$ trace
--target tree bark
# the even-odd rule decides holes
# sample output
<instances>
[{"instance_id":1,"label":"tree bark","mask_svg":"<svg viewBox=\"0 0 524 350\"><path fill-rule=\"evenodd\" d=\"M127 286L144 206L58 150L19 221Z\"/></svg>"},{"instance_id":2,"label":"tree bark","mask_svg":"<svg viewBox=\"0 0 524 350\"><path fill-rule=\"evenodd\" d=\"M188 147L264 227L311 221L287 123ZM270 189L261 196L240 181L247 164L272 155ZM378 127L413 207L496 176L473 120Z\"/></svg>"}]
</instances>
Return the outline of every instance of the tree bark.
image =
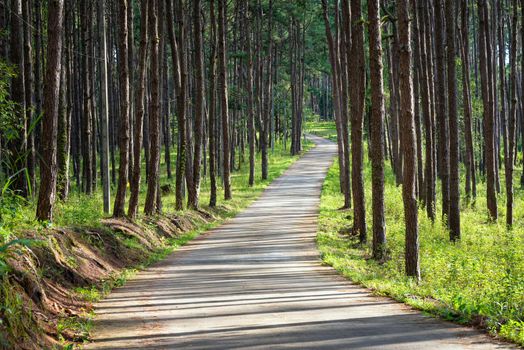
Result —
<instances>
[{"instance_id":1,"label":"tree bark","mask_svg":"<svg viewBox=\"0 0 524 350\"><path fill-rule=\"evenodd\" d=\"M217 202L216 164L217 166L216 155L216 132L217 110L216 71L216 67L217 55L216 51L217 45L217 28L215 10L215 0L210 0L210 13L211 31L210 38L211 44L210 67L210 85L209 92L210 96L209 109L209 164L210 186L210 201L209 203L210 207L215 207Z\"/></svg>"},{"instance_id":2,"label":"tree bark","mask_svg":"<svg viewBox=\"0 0 524 350\"><path fill-rule=\"evenodd\" d=\"M401 144L403 156L403 179L402 190L404 206L405 227L406 231L405 252L405 267L407 275L416 279L420 279L419 253L418 226L418 209L416 192L417 170L417 165L415 124L413 112L413 83L411 67L411 28L409 11L410 7L410 0L398 0L398 7L399 35L399 89L401 98L400 102L401 118L400 116Z\"/></svg>"},{"instance_id":3,"label":"tree bark","mask_svg":"<svg viewBox=\"0 0 524 350\"><path fill-rule=\"evenodd\" d=\"M193 163L193 188L188 199L188 207L195 209L199 208L199 200L202 154L203 132L204 105L205 101L204 83L203 52L203 48L201 12L201 0L193 0L193 10L192 14L193 18L194 51L195 69L195 108L194 139L195 141Z\"/></svg>"},{"instance_id":4,"label":"tree bark","mask_svg":"<svg viewBox=\"0 0 524 350\"><path fill-rule=\"evenodd\" d=\"M67 50L69 45L66 33L62 47L62 65L60 81L59 104L58 114L57 157L58 172L57 177L57 187L58 195L61 200L68 199L70 183L69 176L70 151L71 147L71 109L68 102L68 98L72 91L68 76L71 80L71 71L68 66L70 55ZM64 3L64 13L67 13L68 6ZM69 22L66 18L65 25L66 29L68 26Z\"/></svg>"},{"instance_id":5,"label":"tree bark","mask_svg":"<svg viewBox=\"0 0 524 350\"><path fill-rule=\"evenodd\" d=\"M513 202L514 198L513 187L513 180L516 134L517 104L517 83L516 79L517 73L517 35L518 13L518 0L513 0L512 3L513 10L512 21L510 59L511 70L510 73L510 99L511 105L510 112L508 117L507 126L508 149L507 153L505 169L506 173L506 224L509 228L513 226Z\"/></svg>"},{"instance_id":6,"label":"tree bark","mask_svg":"<svg viewBox=\"0 0 524 350\"><path fill-rule=\"evenodd\" d=\"M84 47L82 56L82 89L83 95L82 99L83 105L83 112L81 116L82 120L82 144L83 166L83 189L86 194L90 195L93 191L93 166L92 144L93 140L92 129L92 119L91 98L92 100L91 80L92 74L90 62L90 57L91 35L92 19L88 12L92 12L90 7L94 5L85 1L81 3L81 13L82 39L84 43Z\"/></svg>"},{"instance_id":7,"label":"tree bark","mask_svg":"<svg viewBox=\"0 0 524 350\"><path fill-rule=\"evenodd\" d=\"M447 52L447 68L448 90L448 107L449 129L449 156L450 160L449 167L449 217L448 217L451 241L455 241L459 239L461 234L460 225L460 177L459 170L460 166L459 161L459 127L457 109L456 65L455 46L455 2L452 0L446 0L445 5L446 14Z\"/></svg>"},{"instance_id":8,"label":"tree bark","mask_svg":"<svg viewBox=\"0 0 524 350\"><path fill-rule=\"evenodd\" d=\"M148 0L141 0L140 40L138 78L137 88L135 90L135 101L134 136L133 151L134 155L133 172L131 177L130 190L131 191L128 210L128 214L131 218L135 218L137 214L141 177L141 154L143 133L144 113L145 115L144 106L147 59L148 35L148 17L149 7Z\"/></svg>"},{"instance_id":9,"label":"tree bark","mask_svg":"<svg viewBox=\"0 0 524 350\"><path fill-rule=\"evenodd\" d=\"M42 142L42 156L40 166L40 189L36 214L38 220L45 221L52 221L53 217L53 207L55 202L56 188L57 164L57 135L60 81L62 46L63 16L63 0L50 0L48 12L48 36L47 59L46 77L44 91L44 111L42 123L42 129L43 133Z\"/></svg>"},{"instance_id":10,"label":"tree bark","mask_svg":"<svg viewBox=\"0 0 524 350\"><path fill-rule=\"evenodd\" d=\"M247 44L248 62L246 70L247 72L246 87L248 103L248 119L247 124L248 132L249 154L249 177L248 182L249 186L253 186L255 182L255 171L256 151L255 147L256 139L255 120L253 82L254 84L253 75L253 61L254 53L252 49L251 31L248 31L246 38ZM248 26L252 29L252 23Z\"/></svg>"},{"instance_id":11,"label":"tree bark","mask_svg":"<svg viewBox=\"0 0 524 350\"><path fill-rule=\"evenodd\" d=\"M128 176L128 164L129 142L130 133L129 132L129 78L128 55L128 38L127 15L127 6L129 6L128 0L119 0L118 3L119 26L118 35L119 70L120 90L120 109L119 132L119 151L120 157L118 185L115 200L113 214L116 218L125 216L125 205Z\"/></svg>"},{"instance_id":12,"label":"tree bark","mask_svg":"<svg viewBox=\"0 0 524 350\"><path fill-rule=\"evenodd\" d=\"M347 63L348 63L351 90L351 119L352 173L352 190L354 213L353 234L358 235L361 242L365 242L367 233L366 220L365 196L363 172L363 130L364 118L366 78L365 56L364 45L364 30L363 26L360 0L351 0L351 50L348 51Z\"/></svg>"},{"instance_id":13,"label":"tree bark","mask_svg":"<svg viewBox=\"0 0 524 350\"><path fill-rule=\"evenodd\" d=\"M108 81L107 62L108 58L107 51L106 28L107 27L105 15L105 9L104 0L99 0L98 17L100 47L99 51L102 59L100 63L101 90L100 117L100 148L101 158L100 156L103 199L103 209L105 213L109 213L111 200L110 197L110 185L109 162L109 107L110 109L108 94Z\"/></svg>"},{"instance_id":14,"label":"tree bark","mask_svg":"<svg viewBox=\"0 0 524 350\"><path fill-rule=\"evenodd\" d=\"M471 103L470 72L469 43L469 8L467 0L462 2L461 21L461 26L462 30L461 35L462 44L461 46L463 94L464 116L464 130L466 145L465 166L466 164L466 187L465 185L466 196L476 198L476 174L475 157L472 130L472 107Z\"/></svg>"},{"instance_id":15,"label":"tree bark","mask_svg":"<svg viewBox=\"0 0 524 350\"><path fill-rule=\"evenodd\" d=\"M230 172L230 150L229 127L228 85L226 45L226 39L227 35L226 26L226 4L225 0L218 0L218 31L219 37L218 44L219 66L219 93L221 101L222 132L223 170L224 196L225 201L232 199Z\"/></svg>"},{"instance_id":16,"label":"tree bark","mask_svg":"<svg viewBox=\"0 0 524 350\"><path fill-rule=\"evenodd\" d=\"M383 79L381 24L379 9L379 0L368 0L369 34L370 77L371 91L370 137L370 151L372 171L372 205L373 227L373 257L377 260L381 260L385 257L386 249L386 235L384 199L384 112Z\"/></svg>"},{"instance_id":17,"label":"tree bark","mask_svg":"<svg viewBox=\"0 0 524 350\"><path fill-rule=\"evenodd\" d=\"M159 185L160 142L160 87L159 64L159 55L158 16L158 0L149 1L151 7L148 12L149 20L149 35L151 39L151 48L150 52L151 66L151 107L149 119L150 158L149 162L147 188L145 207L144 211L146 215L152 215L159 212L159 207L157 204L157 192Z\"/></svg>"},{"instance_id":18,"label":"tree bark","mask_svg":"<svg viewBox=\"0 0 524 350\"><path fill-rule=\"evenodd\" d=\"M436 104L436 117L438 125L438 164L441 181L442 195L442 212L443 218L449 226L450 196L449 177L450 172L449 163L449 136L448 119L446 113L446 61L445 59L446 55L444 33L445 24L443 14L443 0L435 0L435 36L436 64L437 74L436 79L437 83Z\"/></svg>"},{"instance_id":19,"label":"tree bark","mask_svg":"<svg viewBox=\"0 0 524 350\"><path fill-rule=\"evenodd\" d=\"M419 30L417 34L419 42L418 49L420 53L421 69L421 78L419 87L421 95L421 107L424 121L425 141L425 166L424 170L425 176L425 193L424 197L427 215L433 223L435 219L435 178L434 165L435 161L434 154L434 142L433 133L434 127L431 102L432 103L430 91L432 83L430 77L432 74L432 67L429 53L431 49L430 43L426 40L426 27L427 13L426 9L422 3L424 2L419 0L417 4L417 17Z\"/></svg>"}]
</instances>

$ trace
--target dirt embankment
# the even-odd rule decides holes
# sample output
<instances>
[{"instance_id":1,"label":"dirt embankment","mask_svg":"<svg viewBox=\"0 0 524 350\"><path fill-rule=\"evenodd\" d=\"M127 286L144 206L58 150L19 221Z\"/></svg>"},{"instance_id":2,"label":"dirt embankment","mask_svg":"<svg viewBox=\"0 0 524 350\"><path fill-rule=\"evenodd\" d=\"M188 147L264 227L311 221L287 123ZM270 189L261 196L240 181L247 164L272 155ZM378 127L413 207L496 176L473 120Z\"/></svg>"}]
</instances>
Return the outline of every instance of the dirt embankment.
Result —
<instances>
[{"instance_id":1,"label":"dirt embankment","mask_svg":"<svg viewBox=\"0 0 524 350\"><path fill-rule=\"evenodd\" d=\"M220 212L186 212L183 216L163 216L138 222L133 222L126 219L107 219L102 221L99 227L56 228L37 233L27 232L23 234L24 238L34 239L38 243L26 248L15 247L8 261L12 270L0 280L0 348L15 349L44 349L61 348L65 343L82 341L86 337L88 325L87 319L92 308L90 300L82 291L95 292L117 285L121 274L126 269L146 264L168 250L171 241L204 224L212 222L220 218Z\"/></svg>"}]
</instances>

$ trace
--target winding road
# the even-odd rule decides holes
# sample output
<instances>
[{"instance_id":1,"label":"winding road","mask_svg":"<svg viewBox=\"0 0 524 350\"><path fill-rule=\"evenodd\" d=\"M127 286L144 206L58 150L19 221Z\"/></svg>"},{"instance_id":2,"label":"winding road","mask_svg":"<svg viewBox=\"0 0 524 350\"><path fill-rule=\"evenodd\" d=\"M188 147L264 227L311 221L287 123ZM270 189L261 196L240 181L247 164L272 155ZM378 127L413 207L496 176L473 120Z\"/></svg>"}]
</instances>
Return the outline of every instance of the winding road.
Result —
<instances>
[{"instance_id":1,"label":"winding road","mask_svg":"<svg viewBox=\"0 0 524 350\"><path fill-rule=\"evenodd\" d=\"M123 287L117 289L97 305L93 342L84 348L91 349L422 349L491 349L510 348L473 329L459 326L426 316L390 299L371 296L368 291L340 277L330 267L322 266L315 245L321 186L336 154L336 145L324 139L312 137L317 146L306 154L268 187L261 197L242 213L222 226L199 237L160 263L140 273Z\"/></svg>"}]
</instances>

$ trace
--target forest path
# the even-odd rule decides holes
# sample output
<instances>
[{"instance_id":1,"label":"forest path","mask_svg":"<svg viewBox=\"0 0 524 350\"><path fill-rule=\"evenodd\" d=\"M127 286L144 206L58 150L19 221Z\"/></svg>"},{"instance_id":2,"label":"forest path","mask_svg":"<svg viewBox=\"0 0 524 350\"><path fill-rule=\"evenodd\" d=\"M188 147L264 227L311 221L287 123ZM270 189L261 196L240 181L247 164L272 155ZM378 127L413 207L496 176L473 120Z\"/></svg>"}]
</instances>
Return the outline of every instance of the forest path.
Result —
<instances>
[{"instance_id":1,"label":"forest path","mask_svg":"<svg viewBox=\"0 0 524 350\"><path fill-rule=\"evenodd\" d=\"M321 265L315 243L320 192L326 173L336 154L336 144L323 139L312 137L317 146L301 158L282 176L271 184L257 201L231 221L199 237L160 263L140 273L123 287L113 291L108 298L98 303L93 342L85 348L92 349L333 349L494 349L507 347L493 342L490 338L474 330L425 316L389 299L371 296L368 291L338 276L332 268Z\"/></svg>"}]
</instances>

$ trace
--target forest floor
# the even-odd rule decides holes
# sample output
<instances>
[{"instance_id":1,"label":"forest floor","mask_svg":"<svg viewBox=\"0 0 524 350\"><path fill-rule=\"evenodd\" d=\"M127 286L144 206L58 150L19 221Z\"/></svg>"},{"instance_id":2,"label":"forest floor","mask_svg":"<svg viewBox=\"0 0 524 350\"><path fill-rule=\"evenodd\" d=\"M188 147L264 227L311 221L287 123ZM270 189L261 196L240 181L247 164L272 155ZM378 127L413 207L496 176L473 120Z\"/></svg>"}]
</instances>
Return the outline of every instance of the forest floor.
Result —
<instances>
[{"instance_id":1,"label":"forest floor","mask_svg":"<svg viewBox=\"0 0 524 350\"><path fill-rule=\"evenodd\" d=\"M315 244L322 184L336 152L336 145L324 139L313 138L317 146L295 163L264 191L263 195L244 211L223 225L199 237L166 259L138 274L123 287L117 289L97 304L92 336L94 341L86 349L156 349L179 348L218 349L278 349L282 348L311 349L436 349L492 349L510 347L496 342L478 331L426 316L390 299L373 296L366 290L337 275L333 269L322 265Z\"/></svg>"},{"instance_id":2,"label":"forest floor","mask_svg":"<svg viewBox=\"0 0 524 350\"><path fill-rule=\"evenodd\" d=\"M248 167L244 165L232 173L233 199L226 202L222 201L223 193L219 187L217 208L208 208L209 194L209 179L202 179L201 210L174 211L174 192L164 191L162 195L163 214L155 217L146 217L140 214L137 220L114 219L102 212L102 195L97 192L90 196L73 191L67 201L57 203L55 222L51 224L38 223L34 218L35 207L33 202L0 195L0 248L3 241L15 240L20 243L12 246L5 251L0 250L0 349L26 349L71 348L87 340L92 326L93 311L92 304L103 298L113 288L122 285L138 271L162 259L202 233L216 226L240 212L261 194L266 186L281 175L299 156L289 156L289 149L278 141L270 152L268 180L260 181L260 159L256 164L256 186L250 187L247 181ZM162 175L161 184L168 187L172 181L166 177L166 164L162 161ZM140 200L142 205L146 192L143 185ZM304 149L308 149L313 145L307 142Z\"/></svg>"},{"instance_id":3,"label":"forest floor","mask_svg":"<svg viewBox=\"0 0 524 350\"><path fill-rule=\"evenodd\" d=\"M452 244L449 240L449 234L440 217L440 194L437 205L437 222L431 223L422 207L419 212L420 250L422 281L416 284L404 275L404 222L401 187L397 187L391 167L386 165L385 192L386 222L389 258L386 262L380 264L371 259L371 238L366 245L359 245L357 237L348 236L352 222L351 211L340 210L345 200L340 192L338 161L330 169L323 187L320 206L319 230L317 242L323 261L351 280L373 290L376 295L388 296L431 314L456 322L475 326L488 331L493 335L505 338L524 346L524 249L524 191L519 184L521 169L515 174L515 224L513 229L508 231L504 225L505 197L502 192L498 199L500 218L497 223L489 222L487 215L484 183L478 183L478 198L473 202L467 200L463 195L461 199L461 213L462 241ZM365 153L364 171L366 195L366 210L368 226L368 238L371 234L371 170ZM336 141L336 132L334 124L329 122L307 124L308 132ZM502 189L504 176L501 171ZM441 193L438 185L437 193Z\"/></svg>"}]
</instances>

